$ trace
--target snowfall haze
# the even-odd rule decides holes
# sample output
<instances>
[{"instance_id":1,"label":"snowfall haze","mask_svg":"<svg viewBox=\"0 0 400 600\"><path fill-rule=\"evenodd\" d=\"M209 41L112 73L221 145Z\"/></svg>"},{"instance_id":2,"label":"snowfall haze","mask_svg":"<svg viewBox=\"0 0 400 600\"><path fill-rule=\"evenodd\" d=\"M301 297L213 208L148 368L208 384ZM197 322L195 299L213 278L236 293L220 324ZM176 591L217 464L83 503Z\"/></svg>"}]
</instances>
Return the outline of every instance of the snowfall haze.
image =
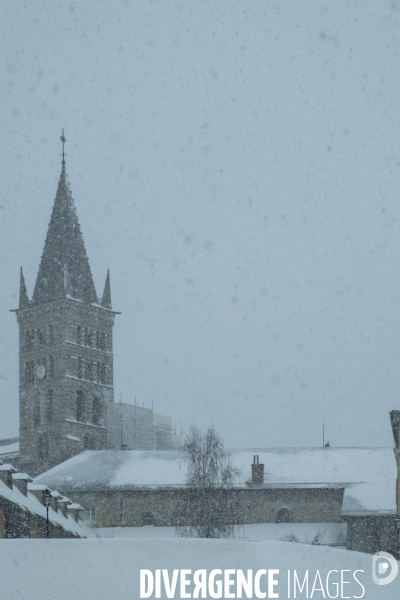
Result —
<instances>
[{"instance_id":1,"label":"snowfall haze","mask_svg":"<svg viewBox=\"0 0 400 600\"><path fill-rule=\"evenodd\" d=\"M19 270L22 265L31 298L61 170L61 131L65 127L67 171L98 295L102 294L106 272L110 268L113 309L120 311L114 331L114 380L116 400L153 406L156 413L171 415L179 432L194 423L204 428L213 423L228 447L321 446L323 420L332 446L393 446L387 411L399 406L400 372L400 207L399 198L400 4L391 0L318 2L212 1L85 1L68 3L53 1L3 5L0 43L2 84L0 238L2 292L0 296L0 437L10 437L18 433L18 327L12 310L18 307Z\"/></svg>"}]
</instances>

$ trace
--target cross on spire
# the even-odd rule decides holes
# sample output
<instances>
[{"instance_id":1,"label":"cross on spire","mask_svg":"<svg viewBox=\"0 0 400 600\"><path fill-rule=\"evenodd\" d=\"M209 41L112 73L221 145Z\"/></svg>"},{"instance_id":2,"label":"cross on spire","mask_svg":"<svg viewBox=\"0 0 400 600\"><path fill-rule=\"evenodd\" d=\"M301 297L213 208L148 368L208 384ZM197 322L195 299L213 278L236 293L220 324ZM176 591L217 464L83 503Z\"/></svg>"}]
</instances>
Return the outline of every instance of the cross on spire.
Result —
<instances>
[{"instance_id":1,"label":"cross on spire","mask_svg":"<svg viewBox=\"0 0 400 600\"><path fill-rule=\"evenodd\" d=\"M62 142L63 147L62 148L62 158L63 156L62 165L64 168L65 164L65 158L64 145L66 141L66 139L64 135L64 129L63 127L62 136L61 135L60 139Z\"/></svg>"}]
</instances>

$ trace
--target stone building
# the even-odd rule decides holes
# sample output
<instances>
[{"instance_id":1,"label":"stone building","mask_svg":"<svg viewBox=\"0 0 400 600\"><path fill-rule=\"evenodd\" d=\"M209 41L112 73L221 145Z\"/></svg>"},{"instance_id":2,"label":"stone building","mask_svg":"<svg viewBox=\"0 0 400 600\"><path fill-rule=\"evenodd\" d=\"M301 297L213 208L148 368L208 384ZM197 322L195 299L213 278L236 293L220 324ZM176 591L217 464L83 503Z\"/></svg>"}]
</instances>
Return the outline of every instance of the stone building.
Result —
<instances>
[{"instance_id":1,"label":"stone building","mask_svg":"<svg viewBox=\"0 0 400 600\"><path fill-rule=\"evenodd\" d=\"M106 428L105 423L106 405L114 401L113 376L113 350L112 333L116 312L112 310L109 272L106 277L102 298L97 296L84 243L66 173L65 162L63 158L61 174L33 295L29 300L22 270L20 276L19 308L15 310L19 327L19 360L20 464L23 469L34 475L66 460L86 448L106 449Z\"/></svg>"},{"instance_id":2,"label":"stone building","mask_svg":"<svg viewBox=\"0 0 400 600\"><path fill-rule=\"evenodd\" d=\"M399 480L396 476L395 462L389 448L381 455L380 464L376 464L375 468L371 468L370 483L366 482L360 483L355 489L353 501L342 512L343 518L347 525L347 548L355 551L373 553L380 551L385 551L400 559L399 532L399 502L398 490ZM400 410L390 412L391 422L395 444L394 454L398 462L399 459L400 431Z\"/></svg>"},{"instance_id":3,"label":"stone building","mask_svg":"<svg viewBox=\"0 0 400 600\"><path fill-rule=\"evenodd\" d=\"M367 532L362 529L371 517L381 526L384 520L385 529L379 530L379 542L384 545L381 549L389 551L393 550L390 528L386 528L386 521L393 520L395 511L394 490L395 471L391 448L317 448L297 449L280 449L237 450L232 452L232 462L242 473L231 491L242 523L320 523L323 531L328 524L340 524L338 539L333 540L333 544L368 552L372 551L370 547L372 527ZM83 506L93 525L100 527L131 526L139 527L143 525L168 526L174 525L174 509L185 490L186 467L179 452L123 451L89 452L75 458L38 477L35 481L55 487Z\"/></svg>"}]
</instances>

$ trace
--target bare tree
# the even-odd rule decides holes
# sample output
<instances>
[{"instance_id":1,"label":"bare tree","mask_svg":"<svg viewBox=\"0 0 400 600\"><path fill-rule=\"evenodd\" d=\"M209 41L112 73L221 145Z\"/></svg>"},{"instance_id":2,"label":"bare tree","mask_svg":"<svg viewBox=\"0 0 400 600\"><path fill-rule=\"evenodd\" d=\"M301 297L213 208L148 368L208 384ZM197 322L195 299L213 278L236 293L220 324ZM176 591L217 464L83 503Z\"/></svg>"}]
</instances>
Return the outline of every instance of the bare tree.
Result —
<instances>
[{"instance_id":1,"label":"bare tree","mask_svg":"<svg viewBox=\"0 0 400 600\"><path fill-rule=\"evenodd\" d=\"M182 491L177 502L175 514L176 532L182 537L196 537L207 538L232 537L236 526L241 525L233 485L239 472L232 464L230 456L225 450L221 436L211 427L204 433L196 427L192 427L183 444L182 450L187 468L186 486Z\"/></svg>"}]
</instances>

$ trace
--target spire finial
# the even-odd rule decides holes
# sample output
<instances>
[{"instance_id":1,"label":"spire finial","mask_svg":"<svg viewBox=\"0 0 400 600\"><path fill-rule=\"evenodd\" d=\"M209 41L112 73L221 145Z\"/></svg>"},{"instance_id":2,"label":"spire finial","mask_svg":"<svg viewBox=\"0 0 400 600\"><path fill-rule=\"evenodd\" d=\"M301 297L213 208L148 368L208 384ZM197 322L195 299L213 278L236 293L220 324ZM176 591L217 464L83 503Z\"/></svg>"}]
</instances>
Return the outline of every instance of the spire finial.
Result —
<instances>
[{"instance_id":1,"label":"spire finial","mask_svg":"<svg viewBox=\"0 0 400 600\"><path fill-rule=\"evenodd\" d=\"M62 166L65 167L65 156L64 145L66 141L66 139L64 135L64 127L62 131L62 137L61 135L60 139L62 142L63 147L62 148L62 156L63 158L62 162Z\"/></svg>"}]
</instances>

